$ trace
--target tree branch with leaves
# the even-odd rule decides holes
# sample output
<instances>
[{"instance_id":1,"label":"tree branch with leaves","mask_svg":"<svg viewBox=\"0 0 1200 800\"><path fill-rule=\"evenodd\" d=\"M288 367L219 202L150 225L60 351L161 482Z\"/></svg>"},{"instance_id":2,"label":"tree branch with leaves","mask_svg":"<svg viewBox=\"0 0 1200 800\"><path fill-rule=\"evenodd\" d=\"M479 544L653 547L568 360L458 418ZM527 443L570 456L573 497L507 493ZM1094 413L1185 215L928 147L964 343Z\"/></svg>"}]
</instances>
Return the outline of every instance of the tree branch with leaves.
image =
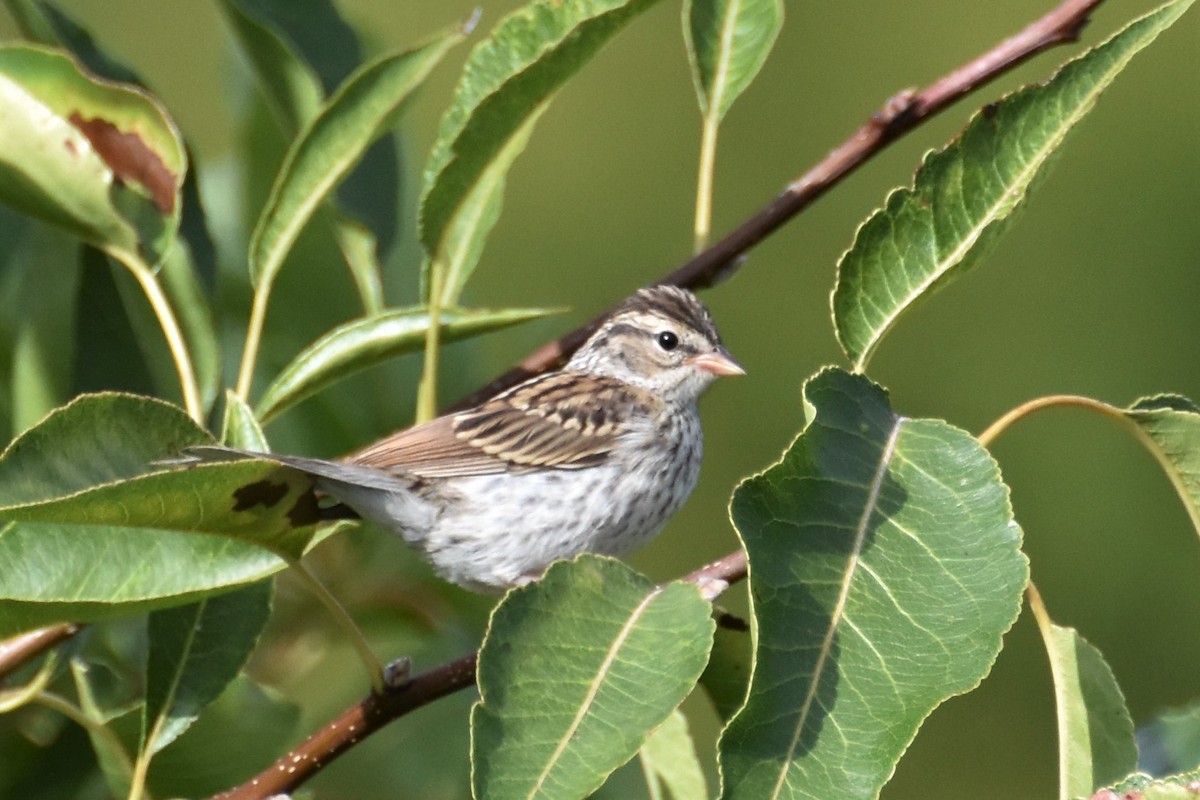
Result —
<instances>
[{"instance_id":1,"label":"tree branch with leaves","mask_svg":"<svg viewBox=\"0 0 1200 800\"><path fill-rule=\"evenodd\" d=\"M1012 425L1045 408L1072 407L1118 421L1163 469L1196 524L1200 410L1182 395L1156 395L1123 408L1078 395L1038 398L1013 409L976 437L943 420L903 414L865 370L890 332L919 304L985 258L1103 91L1192 4L1170 1L1068 62L1049 79L983 105L947 145L926 155L911 185L892 192L864 223L838 265L832 297L833 330L852 368L823 368L803 382L804 423L779 461L738 485L729 508L740 549L675 581L657 582L614 560L590 555L557 564L495 604L480 649L405 679L397 665L371 692L283 755L288 706L254 680L280 572L301 575L376 676L372 639L310 564L338 533L306 473L261 460L204 464L183 471L162 463L188 447L215 443L268 452L264 427L372 365L420 353L424 371L414 402L419 421L435 413L444 347L548 315L546 308L470 308L463 296L499 216L510 171L556 97L608 43L656 4L649 0L533 1L496 22L469 54L423 170L416 230L421 245L415 305L389 306L380 243L393 237L356 219L364 202L398 206L394 187L356 198L346 176L391 170L376 143L393 132L415 93L477 26L475 17L413 46L344 66L338 79L297 24L355 37L332 5L320 3L303 23L252 3L222 0L217 5L288 142L245 247L247 318L235 385L218 390L225 347L212 320L224 294L205 289L206 226L189 225L187 146L164 106L61 10L14 0L6 5L32 44L0 45L0 92L13 112L0 122L0 201L19 212L0 220L22 238L41 231L85 265L106 267L142 337L161 336L142 376L111 374L105 391L67 392L0 455L0 563L17 564L0 579L0 707L12 720L36 708L82 725L112 795L262 798L294 790L393 720L474 684L481 693L470 714L471 760L459 770L476 797L589 797L637 757L649 797L708 797L704 775L719 765L722 797L876 797L933 709L985 680L1027 595L1048 652L1056 696L1061 797L1166 791L1196 781L1184 762L1160 781L1140 773L1132 716L1100 651L1054 619L1033 583L1008 488L990 448ZM707 288L737 271L752 248L906 133L1035 55L1078 39L1099 1L1070 0L924 89L902 91L782 193L710 246L718 131L735 99L756 80L785 23L780 0L688 0L683 8L685 42L703 120L692 257L656 282ZM264 358L277 279L317 230L346 265L362 315L336 325L285 359ZM537 350L452 408L464 408L562 362L597 326L600 316ZM714 748L698 747L677 707L699 686L724 726ZM277 760L249 765L218 755L240 720L270 732L256 738ZM712 606L733 583L748 583L749 624ZM115 620L142 618L134 646L109 638ZM203 761L221 783L176 765ZM66 148L40 148L50 130ZM157 391L129 391L142 378ZM415 741L407 759L426 757Z\"/></svg>"}]
</instances>

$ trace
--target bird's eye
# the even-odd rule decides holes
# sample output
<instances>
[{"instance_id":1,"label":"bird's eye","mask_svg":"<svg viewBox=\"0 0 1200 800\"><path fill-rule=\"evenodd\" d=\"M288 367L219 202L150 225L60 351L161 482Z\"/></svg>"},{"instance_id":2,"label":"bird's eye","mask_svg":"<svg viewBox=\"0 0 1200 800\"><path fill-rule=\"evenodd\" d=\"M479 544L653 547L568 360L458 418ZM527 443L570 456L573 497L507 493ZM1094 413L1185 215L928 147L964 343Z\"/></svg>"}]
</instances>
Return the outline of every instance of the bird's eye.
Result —
<instances>
[{"instance_id":1,"label":"bird's eye","mask_svg":"<svg viewBox=\"0 0 1200 800\"><path fill-rule=\"evenodd\" d=\"M657 343L666 351L672 351L678 346L679 342L677 335L670 331L662 331L657 336Z\"/></svg>"}]
</instances>

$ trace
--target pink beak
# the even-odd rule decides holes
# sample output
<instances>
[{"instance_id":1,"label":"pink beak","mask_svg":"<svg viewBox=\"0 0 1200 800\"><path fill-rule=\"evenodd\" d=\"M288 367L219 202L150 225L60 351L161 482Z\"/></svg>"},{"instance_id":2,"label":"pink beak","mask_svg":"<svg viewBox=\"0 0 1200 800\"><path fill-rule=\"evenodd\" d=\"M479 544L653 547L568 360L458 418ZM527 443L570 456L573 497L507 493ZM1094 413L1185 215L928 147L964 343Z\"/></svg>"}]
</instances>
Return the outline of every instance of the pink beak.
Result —
<instances>
[{"instance_id":1,"label":"pink beak","mask_svg":"<svg viewBox=\"0 0 1200 800\"><path fill-rule=\"evenodd\" d=\"M706 353L694 356L686 361L693 366L717 376L745 375L745 369L734 360L730 354L722 347L710 353Z\"/></svg>"}]
</instances>

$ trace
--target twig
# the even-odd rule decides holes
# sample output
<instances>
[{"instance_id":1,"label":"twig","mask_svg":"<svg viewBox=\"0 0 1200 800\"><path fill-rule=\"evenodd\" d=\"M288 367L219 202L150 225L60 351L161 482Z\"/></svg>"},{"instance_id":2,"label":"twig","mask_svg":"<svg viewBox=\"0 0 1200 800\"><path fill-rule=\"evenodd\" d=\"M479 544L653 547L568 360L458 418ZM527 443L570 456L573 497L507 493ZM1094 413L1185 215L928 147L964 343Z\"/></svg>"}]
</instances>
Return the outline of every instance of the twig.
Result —
<instances>
[{"instance_id":1,"label":"twig","mask_svg":"<svg viewBox=\"0 0 1200 800\"><path fill-rule=\"evenodd\" d=\"M407 684L386 690L382 695L373 694L347 710L249 781L215 797L210 800L262 800L277 794L289 794L344 752L388 723L422 706L474 684L477 653L472 653L415 677ZM732 584L746 577L745 555L739 550L687 575L682 580L696 584L710 601Z\"/></svg>"},{"instance_id":2,"label":"twig","mask_svg":"<svg viewBox=\"0 0 1200 800\"><path fill-rule=\"evenodd\" d=\"M1067 0L1046 15L982 55L919 91L907 90L895 95L848 139L805 174L787 186L780 196L715 244L655 282L701 289L719 281L740 266L740 260L750 249L895 140L966 95L1033 56L1053 46L1075 41L1090 19L1090 14L1104 0ZM586 339L604 317L603 313L592 321L539 348L507 372L452 406L451 411L467 409L527 378L563 363Z\"/></svg>"},{"instance_id":3,"label":"twig","mask_svg":"<svg viewBox=\"0 0 1200 800\"><path fill-rule=\"evenodd\" d=\"M0 642L0 683L6 679L19 668L46 651L69 639L85 627L71 623L65 623L35 630Z\"/></svg>"}]
</instances>

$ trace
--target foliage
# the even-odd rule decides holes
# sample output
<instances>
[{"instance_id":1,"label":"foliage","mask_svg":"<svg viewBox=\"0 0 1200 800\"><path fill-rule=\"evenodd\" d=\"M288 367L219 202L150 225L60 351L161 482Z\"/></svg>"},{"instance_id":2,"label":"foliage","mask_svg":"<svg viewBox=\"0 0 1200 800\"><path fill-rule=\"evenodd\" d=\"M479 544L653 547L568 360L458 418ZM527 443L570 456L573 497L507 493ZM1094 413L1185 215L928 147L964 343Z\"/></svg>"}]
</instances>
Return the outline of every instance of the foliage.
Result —
<instances>
[{"instance_id":1,"label":"foliage","mask_svg":"<svg viewBox=\"0 0 1200 800\"><path fill-rule=\"evenodd\" d=\"M269 158L248 141L238 158L247 172L269 160L233 287L213 275L215 218L199 200L220 183L189 162L187 140L161 101L60 8L31 0L6 0L27 41L0 45L0 231L0 286L18 296L0 327L11 439L0 461L0 637L64 622L88 624L88 631L0 685L0 791L25 797L202 796L245 781L364 689L348 667L341 686L320 685L322 716L303 717L288 684L317 648L381 652L428 645L431 627L456 627L476 602L407 575L417 599L371 605L348 579L331 595L312 574L354 570L354 552L321 516L310 480L261 460L181 468L171 462L186 446L217 441L264 451L274 443L266 427L408 353L423 356L420 389L407 395L419 419L434 412L443 345L485 348L494 333L553 313L541 307L474 307L463 300L501 213L508 175L560 91L656 3L651 0L532 0L478 35L474 18L368 60L337 8L323 0L302 20L284 2L221 0L216 4L288 144ZM977 437L943 420L905 414L863 369L907 313L982 260L1032 197L1073 130L1126 68L1193 3L1171 0L1067 63L1046 81L981 106L954 140L925 157L910 187L895 190L864 223L837 268L832 324L853 371L828 366L807 379L797 409L779 409L797 435L778 461L734 489L729 516L748 560L748 623L711 606L721 582L655 581L619 562L590 555L552 566L540 580L512 591L493 608L478 655L478 697L469 716L443 700L443 727L406 739L415 783L376 791L445 796L576 798L639 782L642 796L757 798L876 798L934 708L987 678L1027 595L1048 653L1058 716L1061 799L1114 789L1170 798L1190 784L1200 722L1193 710L1165 717L1141 735L1171 756L1161 782L1141 774L1132 714L1105 658L1074 629L1055 624L1033 585L1009 489L989 448L1011 424L1044 407L1075 406L1116 421L1152 454L1200 531L1200 409L1181 395L1155 395L1123 408L1080 396L1043 397L1018 407ZM682 34L703 121L694 243L708 243L718 127L764 67L784 25L782 0L684 0ZM418 207L406 210L420 254L406 262L409 303L389 303L398 231L379 210L398 207L395 138L411 101L469 36L477 36L421 171ZM269 340L288 302L287 271L313 247L344 262L343 319L282 356ZM471 761L436 779L414 763L436 757L441 736L467 737ZM330 634L307 615L297 584L308 584L348 630ZM468 624L421 652L428 659L459 654L479 640ZM694 735L698 704L709 704L724 727L714 746ZM352 607L389 610L352 619L332 595ZM328 423L354 429L355 413ZM679 554L677 574L698 566ZM236 338L213 322L235 320Z\"/></svg>"}]
</instances>

